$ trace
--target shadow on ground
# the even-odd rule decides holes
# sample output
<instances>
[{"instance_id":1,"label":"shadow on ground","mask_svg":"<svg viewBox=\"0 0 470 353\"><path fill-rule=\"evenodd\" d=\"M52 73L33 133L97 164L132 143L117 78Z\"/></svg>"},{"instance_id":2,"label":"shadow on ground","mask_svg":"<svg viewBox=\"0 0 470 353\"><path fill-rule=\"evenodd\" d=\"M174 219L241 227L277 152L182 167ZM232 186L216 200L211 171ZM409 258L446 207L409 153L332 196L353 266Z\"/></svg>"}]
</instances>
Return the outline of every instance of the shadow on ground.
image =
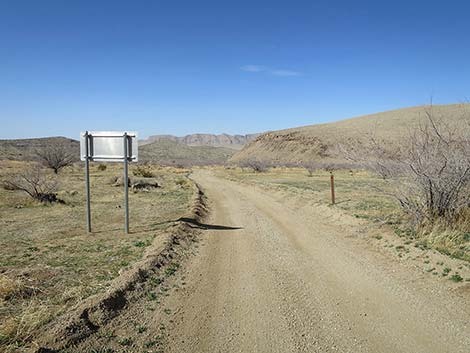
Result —
<instances>
[{"instance_id":1,"label":"shadow on ground","mask_svg":"<svg viewBox=\"0 0 470 353\"><path fill-rule=\"evenodd\" d=\"M234 227L230 226L218 225L208 224L202 223L193 218L182 217L177 220L177 221L184 222L195 228L203 229L208 230L233 230L244 229L241 227Z\"/></svg>"}]
</instances>

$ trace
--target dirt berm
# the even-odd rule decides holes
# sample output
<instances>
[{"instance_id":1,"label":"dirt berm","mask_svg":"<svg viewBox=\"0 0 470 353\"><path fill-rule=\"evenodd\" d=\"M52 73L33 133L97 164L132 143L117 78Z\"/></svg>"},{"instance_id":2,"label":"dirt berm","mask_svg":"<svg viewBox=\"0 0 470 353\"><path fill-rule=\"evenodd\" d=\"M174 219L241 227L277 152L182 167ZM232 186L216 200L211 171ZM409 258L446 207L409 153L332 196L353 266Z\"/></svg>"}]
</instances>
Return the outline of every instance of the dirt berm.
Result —
<instances>
[{"instance_id":1,"label":"dirt berm","mask_svg":"<svg viewBox=\"0 0 470 353\"><path fill-rule=\"evenodd\" d=\"M165 231L164 237L157 237L145 253L143 259L137 262L129 269L122 272L111 284L106 292L89 298L83 303L64 316L54 321L47 327L42 329L30 346L30 351L39 353L56 352L76 344L85 339L111 320L120 314L126 305L142 294L141 285L148 277L164 271L166 266L174 259L178 257L181 250L190 246L193 241L196 230L186 222L181 221L175 223ZM204 195L197 184L193 184L194 191L192 205L187 218L198 222L202 220L206 214L205 199Z\"/></svg>"}]
</instances>

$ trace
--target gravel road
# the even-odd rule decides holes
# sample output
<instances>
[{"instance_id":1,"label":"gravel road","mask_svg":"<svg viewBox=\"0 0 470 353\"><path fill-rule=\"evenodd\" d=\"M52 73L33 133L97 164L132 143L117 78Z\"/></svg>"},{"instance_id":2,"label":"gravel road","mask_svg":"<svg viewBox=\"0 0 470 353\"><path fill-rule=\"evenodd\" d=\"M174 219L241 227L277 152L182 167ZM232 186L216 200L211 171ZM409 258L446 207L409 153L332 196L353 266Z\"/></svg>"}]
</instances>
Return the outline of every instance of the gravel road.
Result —
<instances>
[{"instance_id":1,"label":"gravel road","mask_svg":"<svg viewBox=\"0 0 470 353\"><path fill-rule=\"evenodd\" d=\"M469 307L433 281L429 283L411 270L383 259L348 240L348 235L354 236L355 226L319 209L301 210L288 206L279 198L248 186L217 178L208 171L197 171L192 178L203 187L212 205L211 223L216 228L208 231L206 244L187 271L186 281L189 285L178 297L180 311L169 338L168 351L173 352L439 352L470 352Z\"/></svg>"}]
</instances>

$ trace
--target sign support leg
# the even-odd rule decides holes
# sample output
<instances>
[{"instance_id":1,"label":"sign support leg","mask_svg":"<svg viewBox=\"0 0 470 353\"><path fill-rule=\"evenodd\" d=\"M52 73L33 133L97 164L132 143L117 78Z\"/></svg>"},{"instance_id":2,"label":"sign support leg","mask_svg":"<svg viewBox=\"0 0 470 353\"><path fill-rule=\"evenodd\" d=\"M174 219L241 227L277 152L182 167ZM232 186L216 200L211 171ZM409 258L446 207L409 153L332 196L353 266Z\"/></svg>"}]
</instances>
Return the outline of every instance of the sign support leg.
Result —
<instances>
[{"instance_id":1,"label":"sign support leg","mask_svg":"<svg viewBox=\"0 0 470 353\"><path fill-rule=\"evenodd\" d=\"M129 217L128 196L128 144L128 136L126 132L124 135L124 182L125 204L125 233L128 234L129 232Z\"/></svg>"},{"instance_id":2,"label":"sign support leg","mask_svg":"<svg viewBox=\"0 0 470 353\"><path fill-rule=\"evenodd\" d=\"M85 134L85 170L86 192L86 212L87 228L87 232L91 234L91 215L90 194L90 185L89 164L89 157L90 153L89 148L89 141L90 137L87 131Z\"/></svg>"}]
</instances>

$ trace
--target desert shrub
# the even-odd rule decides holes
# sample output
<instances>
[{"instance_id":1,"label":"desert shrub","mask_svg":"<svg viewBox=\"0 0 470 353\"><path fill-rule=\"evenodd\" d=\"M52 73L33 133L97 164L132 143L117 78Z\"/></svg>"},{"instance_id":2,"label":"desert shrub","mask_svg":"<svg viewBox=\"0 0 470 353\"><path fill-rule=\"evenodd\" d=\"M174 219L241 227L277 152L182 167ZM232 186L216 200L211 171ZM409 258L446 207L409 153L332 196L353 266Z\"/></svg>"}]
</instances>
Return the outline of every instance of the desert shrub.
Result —
<instances>
[{"instance_id":1,"label":"desert shrub","mask_svg":"<svg viewBox=\"0 0 470 353\"><path fill-rule=\"evenodd\" d=\"M280 167L291 168L296 168L303 167L304 164L309 164L312 162L279 162L281 163L276 163L276 166Z\"/></svg>"},{"instance_id":2,"label":"desert shrub","mask_svg":"<svg viewBox=\"0 0 470 353\"><path fill-rule=\"evenodd\" d=\"M73 164L76 158L62 145L58 144L54 144L45 147L37 151L37 154L39 158L46 167L51 168L56 175L63 167L69 166Z\"/></svg>"},{"instance_id":3,"label":"desert shrub","mask_svg":"<svg viewBox=\"0 0 470 353\"><path fill-rule=\"evenodd\" d=\"M177 179L175 182L176 185L183 188L188 188L190 185L189 181L186 179L180 178L182 179Z\"/></svg>"},{"instance_id":4,"label":"desert shrub","mask_svg":"<svg viewBox=\"0 0 470 353\"><path fill-rule=\"evenodd\" d=\"M370 145L367 149L361 149L358 144L354 145L343 146L343 150L348 152L348 157L361 162L363 166L375 172L390 183L394 190L392 194L406 213L410 215L414 223L420 227L431 228L437 224L453 227L458 223L463 214L467 214L470 203L470 116L462 107L462 116L457 119L458 123L448 124L441 118L435 115L431 107L425 113L425 119L411 131L407 139L400 148L390 149L389 145L382 141L371 138Z\"/></svg>"},{"instance_id":5,"label":"desert shrub","mask_svg":"<svg viewBox=\"0 0 470 353\"><path fill-rule=\"evenodd\" d=\"M282 163L281 166L289 168L304 168L307 172L309 177L313 176L314 172L323 170L329 172L341 170L350 171L353 167L353 169L357 167L357 165L350 162L327 162L319 160L317 161L306 161L294 163Z\"/></svg>"},{"instance_id":6,"label":"desert shrub","mask_svg":"<svg viewBox=\"0 0 470 353\"><path fill-rule=\"evenodd\" d=\"M265 172L267 171L269 167L267 163L263 161L259 160L245 160L247 161L240 162L239 166L243 168L249 168L253 170L255 172Z\"/></svg>"},{"instance_id":7,"label":"desert shrub","mask_svg":"<svg viewBox=\"0 0 470 353\"><path fill-rule=\"evenodd\" d=\"M133 171L133 175L136 176L146 178L151 178L155 176L151 169L152 168L148 165L138 165Z\"/></svg>"},{"instance_id":8,"label":"desert shrub","mask_svg":"<svg viewBox=\"0 0 470 353\"><path fill-rule=\"evenodd\" d=\"M99 164L97 168L98 168L99 171L105 171L107 168L108 167L104 164Z\"/></svg>"},{"instance_id":9,"label":"desert shrub","mask_svg":"<svg viewBox=\"0 0 470 353\"><path fill-rule=\"evenodd\" d=\"M315 172L319 169L319 165L313 161L309 161L311 162L305 162L301 163L301 165L307 172L309 177L312 177Z\"/></svg>"},{"instance_id":10,"label":"desert shrub","mask_svg":"<svg viewBox=\"0 0 470 353\"><path fill-rule=\"evenodd\" d=\"M50 178L39 165L36 165L16 175L10 175L4 178L2 182L4 188L11 190L19 190L24 192L34 199L38 201L46 203L55 202L62 202L57 197L56 193L58 184L56 178Z\"/></svg>"},{"instance_id":11,"label":"desert shrub","mask_svg":"<svg viewBox=\"0 0 470 353\"><path fill-rule=\"evenodd\" d=\"M19 281L11 279L8 277L4 275L0 275L0 299L5 300L7 300L11 298L17 294L21 292L23 286L22 285Z\"/></svg>"}]
</instances>

